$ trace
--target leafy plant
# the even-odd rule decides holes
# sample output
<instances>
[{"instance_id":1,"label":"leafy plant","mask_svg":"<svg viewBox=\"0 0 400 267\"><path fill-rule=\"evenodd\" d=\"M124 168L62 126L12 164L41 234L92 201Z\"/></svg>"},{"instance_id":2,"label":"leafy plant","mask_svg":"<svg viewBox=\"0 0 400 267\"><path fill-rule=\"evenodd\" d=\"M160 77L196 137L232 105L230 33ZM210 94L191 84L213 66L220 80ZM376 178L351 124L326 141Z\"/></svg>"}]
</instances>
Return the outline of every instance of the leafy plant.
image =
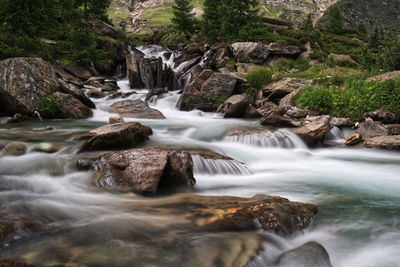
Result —
<instances>
[{"instance_id":1,"label":"leafy plant","mask_svg":"<svg viewBox=\"0 0 400 267\"><path fill-rule=\"evenodd\" d=\"M263 88L265 86L272 81L272 77L273 73L272 70L271 70L267 68L262 68L252 72L245 77L251 86L252 87L258 90Z\"/></svg>"},{"instance_id":2,"label":"leafy plant","mask_svg":"<svg viewBox=\"0 0 400 267\"><path fill-rule=\"evenodd\" d=\"M60 109L62 106L62 104L57 97L53 96L48 96L42 98L39 104L39 111L44 117L53 118L51 117L56 117L60 111Z\"/></svg>"}]
</instances>

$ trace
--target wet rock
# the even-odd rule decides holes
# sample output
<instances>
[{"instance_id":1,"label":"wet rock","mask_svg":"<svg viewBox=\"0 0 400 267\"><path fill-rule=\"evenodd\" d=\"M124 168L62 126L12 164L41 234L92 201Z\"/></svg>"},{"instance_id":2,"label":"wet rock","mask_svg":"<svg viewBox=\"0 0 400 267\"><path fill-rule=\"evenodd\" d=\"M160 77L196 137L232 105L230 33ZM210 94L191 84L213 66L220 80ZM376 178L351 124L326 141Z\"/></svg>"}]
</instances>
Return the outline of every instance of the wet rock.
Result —
<instances>
[{"instance_id":1,"label":"wet rock","mask_svg":"<svg viewBox=\"0 0 400 267\"><path fill-rule=\"evenodd\" d=\"M49 143L40 143L32 148L32 151L38 152L51 154L60 151L61 147L61 146L56 145Z\"/></svg>"},{"instance_id":2,"label":"wet rock","mask_svg":"<svg viewBox=\"0 0 400 267\"><path fill-rule=\"evenodd\" d=\"M229 97L233 94L237 82L237 78L230 75L218 73L214 73L208 69L202 72L196 79L185 88L176 106L181 110L186 111L197 109L208 112L217 110L218 106Z\"/></svg>"},{"instance_id":3,"label":"wet rock","mask_svg":"<svg viewBox=\"0 0 400 267\"><path fill-rule=\"evenodd\" d=\"M262 89L263 93L263 96L269 100L277 103L283 98L288 95L303 88L312 83L312 81L310 80L299 78L283 78L283 79L273 82L269 84L264 88ZM287 102L286 105L290 105L290 99L288 104Z\"/></svg>"},{"instance_id":4,"label":"wet rock","mask_svg":"<svg viewBox=\"0 0 400 267\"><path fill-rule=\"evenodd\" d=\"M134 91L130 92L125 92L127 93L122 92L118 92L113 94L108 97L108 99L123 98L127 98L132 95L134 94L138 94Z\"/></svg>"},{"instance_id":5,"label":"wet rock","mask_svg":"<svg viewBox=\"0 0 400 267\"><path fill-rule=\"evenodd\" d=\"M26 143L18 142L11 142L4 147L0 153L0 157L1 155L6 156L20 156L25 154L27 150L28 146Z\"/></svg>"},{"instance_id":6,"label":"wet rock","mask_svg":"<svg viewBox=\"0 0 400 267\"><path fill-rule=\"evenodd\" d=\"M14 232L15 228L14 230L13 224L5 222L0 222L0 243L1 241L1 240L11 233ZM0 262L1 264L1 260Z\"/></svg>"},{"instance_id":7,"label":"wet rock","mask_svg":"<svg viewBox=\"0 0 400 267\"><path fill-rule=\"evenodd\" d=\"M366 139L365 143L363 144L367 147L372 148L376 148L392 150L400 150L400 135L395 135L393 136L379 136Z\"/></svg>"},{"instance_id":8,"label":"wet rock","mask_svg":"<svg viewBox=\"0 0 400 267\"><path fill-rule=\"evenodd\" d=\"M361 135L357 133L354 134L346 140L345 145L350 146L354 146L364 141L363 140L363 139Z\"/></svg>"},{"instance_id":9,"label":"wet rock","mask_svg":"<svg viewBox=\"0 0 400 267\"><path fill-rule=\"evenodd\" d=\"M148 136L152 134L151 128L144 126L139 123L132 122L130 123L124 123L108 125L103 126L93 130L87 134L91 137L88 141L84 143L81 150L84 151L102 150L115 149L124 149L133 147L137 146L147 140Z\"/></svg>"},{"instance_id":10,"label":"wet rock","mask_svg":"<svg viewBox=\"0 0 400 267\"><path fill-rule=\"evenodd\" d=\"M317 212L317 207L312 204L308 204L291 202L287 199L276 196L257 195L251 198L244 198L225 196L178 195L173 197L149 203L148 210L157 214L160 212L173 212L185 217L180 222L192 225L191 229L199 231L246 231L258 229L263 229L267 231L272 231L281 235L289 235L308 226L312 218Z\"/></svg>"},{"instance_id":11,"label":"wet rock","mask_svg":"<svg viewBox=\"0 0 400 267\"><path fill-rule=\"evenodd\" d=\"M100 88L92 88L88 90L87 93L88 96L94 98L102 98L106 96L107 95L103 92L102 92Z\"/></svg>"},{"instance_id":12,"label":"wet rock","mask_svg":"<svg viewBox=\"0 0 400 267\"><path fill-rule=\"evenodd\" d=\"M329 121L330 121L330 117L326 115L321 115L323 116L310 117L305 121L305 125L301 127L295 129L292 131L305 141L304 142L309 145L312 146L318 143L322 143L324 141L326 134L330 131L331 127Z\"/></svg>"},{"instance_id":13,"label":"wet rock","mask_svg":"<svg viewBox=\"0 0 400 267\"><path fill-rule=\"evenodd\" d=\"M164 150L149 148L133 149L116 153L114 152L107 153L94 162L95 169L99 171L96 174L96 185L112 191L133 192L147 196L152 196L160 190L165 191L184 187L189 188L194 185L195 181L193 177L193 162L190 155L185 151L179 151L170 153Z\"/></svg>"},{"instance_id":14,"label":"wet rock","mask_svg":"<svg viewBox=\"0 0 400 267\"><path fill-rule=\"evenodd\" d=\"M76 166L78 170L85 171L90 170L92 168L94 161L93 159L80 159L76 162Z\"/></svg>"},{"instance_id":15,"label":"wet rock","mask_svg":"<svg viewBox=\"0 0 400 267\"><path fill-rule=\"evenodd\" d=\"M92 110L89 108L76 98L74 96L65 94L60 92L56 92L54 95L59 101L60 105L59 109L59 113L55 116L61 118L82 119L87 118L92 116L93 114Z\"/></svg>"},{"instance_id":16,"label":"wet rock","mask_svg":"<svg viewBox=\"0 0 400 267\"><path fill-rule=\"evenodd\" d=\"M77 66L67 66L69 67L64 67L64 70L70 74L81 79L82 80L87 80L93 76L91 72L87 69L85 67Z\"/></svg>"},{"instance_id":17,"label":"wet rock","mask_svg":"<svg viewBox=\"0 0 400 267\"><path fill-rule=\"evenodd\" d=\"M250 105L246 108L245 113L245 118L260 118L261 116L261 115L258 111L253 105Z\"/></svg>"},{"instance_id":18,"label":"wet rock","mask_svg":"<svg viewBox=\"0 0 400 267\"><path fill-rule=\"evenodd\" d=\"M87 97L81 88L73 84L70 84L61 79L58 79L58 81L60 85L60 89L59 91L63 93L72 95L73 96L79 100L88 107L93 109L96 108L95 104Z\"/></svg>"},{"instance_id":19,"label":"wet rock","mask_svg":"<svg viewBox=\"0 0 400 267\"><path fill-rule=\"evenodd\" d=\"M263 64L266 60L269 55L269 51L267 49L262 43L254 42L238 42L232 44L233 52L234 55L238 62L242 63L246 63Z\"/></svg>"},{"instance_id":20,"label":"wet rock","mask_svg":"<svg viewBox=\"0 0 400 267\"><path fill-rule=\"evenodd\" d=\"M318 114L318 112L309 110L300 109L296 107L290 107L292 108L288 109L286 113L289 117L297 119L302 119L307 117L308 116L317 116Z\"/></svg>"},{"instance_id":21,"label":"wet rock","mask_svg":"<svg viewBox=\"0 0 400 267\"><path fill-rule=\"evenodd\" d=\"M12 117L0 117L0 125L2 124L6 124L14 122L16 120Z\"/></svg>"},{"instance_id":22,"label":"wet rock","mask_svg":"<svg viewBox=\"0 0 400 267\"><path fill-rule=\"evenodd\" d=\"M293 119L286 115L282 115L275 111L272 112L265 115L261 118L261 125L271 126L280 127L296 127L300 126L301 123L297 120Z\"/></svg>"},{"instance_id":23,"label":"wet rock","mask_svg":"<svg viewBox=\"0 0 400 267\"><path fill-rule=\"evenodd\" d=\"M169 92L164 88L153 88L155 89L150 89L146 96L145 100L146 102L151 101L152 98L166 93Z\"/></svg>"},{"instance_id":24,"label":"wet rock","mask_svg":"<svg viewBox=\"0 0 400 267\"><path fill-rule=\"evenodd\" d=\"M358 133L364 138L368 138L378 136L384 136L389 134L388 130L381 122L369 121L364 121L366 122L362 122L359 124L359 128L356 131L356 133Z\"/></svg>"},{"instance_id":25,"label":"wet rock","mask_svg":"<svg viewBox=\"0 0 400 267\"><path fill-rule=\"evenodd\" d=\"M386 126L388 130L390 135L400 135L400 124L388 124L390 125L386 125Z\"/></svg>"},{"instance_id":26,"label":"wet rock","mask_svg":"<svg viewBox=\"0 0 400 267\"><path fill-rule=\"evenodd\" d=\"M229 98L222 104L218 107L217 112L223 113L225 118L240 118L245 116L246 112L246 110L250 104L251 101L249 96L246 94L243 94L239 95L234 95Z\"/></svg>"},{"instance_id":27,"label":"wet rock","mask_svg":"<svg viewBox=\"0 0 400 267\"><path fill-rule=\"evenodd\" d=\"M339 118L335 117L331 119L330 123L333 128L333 126L340 127L351 127L355 125L355 122L349 118Z\"/></svg>"},{"instance_id":28,"label":"wet rock","mask_svg":"<svg viewBox=\"0 0 400 267\"><path fill-rule=\"evenodd\" d=\"M5 60L0 61L0 113L11 115L17 113L21 113L25 115L31 115L39 109L42 99L54 93L59 89L59 85L57 81L55 72L50 63L38 58L10 58Z\"/></svg>"},{"instance_id":29,"label":"wet rock","mask_svg":"<svg viewBox=\"0 0 400 267\"><path fill-rule=\"evenodd\" d=\"M299 54L300 56L301 51L298 47L294 46L288 46L280 45L276 43L270 43L270 44L266 46L267 50L269 51L271 55L273 55L285 57L297 57Z\"/></svg>"},{"instance_id":30,"label":"wet rock","mask_svg":"<svg viewBox=\"0 0 400 267\"><path fill-rule=\"evenodd\" d=\"M374 120L375 121L379 121L385 124L391 124L396 123L399 121L395 113L389 112L384 111L381 109L378 110L366 113L363 115L364 119L370 118Z\"/></svg>"},{"instance_id":31,"label":"wet rock","mask_svg":"<svg viewBox=\"0 0 400 267\"><path fill-rule=\"evenodd\" d=\"M129 118L150 119L165 119L164 115L159 111L155 109L149 107L146 103L141 100L123 100L112 104L108 110L109 112L116 113L125 118Z\"/></svg>"},{"instance_id":32,"label":"wet rock","mask_svg":"<svg viewBox=\"0 0 400 267\"><path fill-rule=\"evenodd\" d=\"M286 252L279 256L277 263L277 267L332 267L329 255L324 247L318 243L314 242L309 242L299 247Z\"/></svg>"},{"instance_id":33,"label":"wet rock","mask_svg":"<svg viewBox=\"0 0 400 267\"><path fill-rule=\"evenodd\" d=\"M123 117L110 117L109 120L108 124L114 124L125 123L125 119L124 121Z\"/></svg>"}]
</instances>

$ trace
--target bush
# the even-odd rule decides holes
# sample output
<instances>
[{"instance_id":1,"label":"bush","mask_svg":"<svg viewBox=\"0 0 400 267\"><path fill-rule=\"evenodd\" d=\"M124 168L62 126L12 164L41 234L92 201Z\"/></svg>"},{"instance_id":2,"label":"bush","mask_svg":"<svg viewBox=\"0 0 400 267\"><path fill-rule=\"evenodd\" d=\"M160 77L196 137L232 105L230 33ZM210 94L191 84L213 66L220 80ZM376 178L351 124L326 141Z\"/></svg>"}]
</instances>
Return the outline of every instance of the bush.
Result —
<instances>
[{"instance_id":1,"label":"bush","mask_svg":"<svg viewBox=\"0 0 400 267\"><path fill-rule=\"evenodd\" d=\"M261 89L265 86L272 81L272 77L273 73L272 70L271 70L267 68L262 68L260 69L255 71L249 74L245 77L248 82L250 83L251 87L252 87L259 90L260 89Z\"/></svg>"},{"instance_id":2,"label":"bush","mask_svg":"<svg viewBox=\"0 0 400 267\"><path fill-rule=\"evenodd\" d=\"M57 97L53 96L49 96L47 97L43 97L40 102L39 105L39 111L43 116L44 117L49 118L53 118L57 116L62 106L62 104Z\"/></svg>"},{"instance_id":3,"label":"bush","mask_svg":"<svg viewBox=\"0 0 400 267\"><path fill-rule=\"evenodd\" d=\"M288 71L292 69L297 69L300 71L305 71L309 69L310 67L310 65L308 61L304 59L299 58L295 60L291 59L288 59L282 58L277 60L275 68L280 71Z\"/></svg>"},{"instance_id":4,"label":"bush","mask_svg":"<svg viewBox=\"0 0 400 267\"><path fill-rule=\"evenodd\" d=\"M300 95L300 96L297 100L297 106L304 109L314 110L322 113L326 113L330 111L333 106L333 99L334 99L332 94L328 89L322 88L314 88L310 86L305 89L304 93Z\"/></svg>"}]
</instances>

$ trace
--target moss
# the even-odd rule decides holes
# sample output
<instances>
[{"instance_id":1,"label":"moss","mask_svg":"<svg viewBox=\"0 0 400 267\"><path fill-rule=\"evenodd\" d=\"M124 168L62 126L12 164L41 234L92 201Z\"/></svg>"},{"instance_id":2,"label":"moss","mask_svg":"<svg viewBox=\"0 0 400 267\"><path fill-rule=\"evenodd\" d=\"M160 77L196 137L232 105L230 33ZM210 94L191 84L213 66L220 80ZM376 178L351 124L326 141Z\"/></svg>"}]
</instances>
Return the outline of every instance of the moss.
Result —
<instances>
[{"instance_id":1,"label":"moss","mask_svg":"<svg viewBox=\"0 0 400 267\"><path fill-rule=\"evenodd\" d=\"M44 117L51 118L57 117L60 111L60 108L63 106L59 99L55 96L51 95L52 96L43 97L40 102L39 105L39 111Z\"/></svg>"}]
</instances>

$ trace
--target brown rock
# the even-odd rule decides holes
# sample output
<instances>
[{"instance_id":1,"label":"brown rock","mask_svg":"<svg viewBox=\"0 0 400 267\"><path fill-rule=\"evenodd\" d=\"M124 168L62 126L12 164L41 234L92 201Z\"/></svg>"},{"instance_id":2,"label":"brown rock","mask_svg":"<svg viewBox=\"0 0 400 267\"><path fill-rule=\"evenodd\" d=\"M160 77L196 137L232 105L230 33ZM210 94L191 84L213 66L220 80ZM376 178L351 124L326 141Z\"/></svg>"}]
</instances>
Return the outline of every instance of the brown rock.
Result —
<instances>
[{"instance_id":1,"label":"brown rock","mask_svg":"<svg viewBox=\"0 0 400 267\"><path fill-rule=\"evenodd\" d=\"M375 121L379 121L385 124L393 124L398 122L398 118L397 118L396 114L395 114L391 112L383 111L383 109L380 109L378 110L366 113L363 115L364 119L370 118L374 120Z\"/></svg>"},{"instance_id":2,"label":"brown rock","mask_svg":"<svg viewBox=\"0 0 400 267\"><path fill-rule=\"evenodd\" d=\"M92 110L76 98L74 96L65 94L60 92L56 92L54 95L59 101L60 105L59 109L59 113L56 117L64 118L81 119L87 118L93 115L93 114Z\"/></svg>"},{"instance_id":3,"label":"brown rock","mask_svg":"<svg viewBox=\"0 0 400 267\"><path fill-rule=\"evenodd\" d=\"M267 50L269 51L271 55L274 55L286 57L297 57L299 54L300 56L301 51L298 47L294 46L286 46L280 45L276 43L271 43L268 45L266 45Z\"/></svg>"},{"instance_id":4,"label":"brown rock","mask_svg":"<svg viewBox=\"0 0 400 267\"><path fill-rule=\"evenodd\" d=\"M349 118L341 118L333 117L330 122L331 126L342 127L351 127L355 125L355 122Z\"/></svg>"},{"instance_id":5,"label":"brown rock","mask_svg":"<svg viewBox=\"0 0 400 267\"><path fill-rule=\"evenodd\" d=\"M69 67L64 67L64 70L70 74L81 79L82 80L87 80L93 76L91 72L87 69L83 67L79 66L67 66Z\"/></svg>"},{"instance_id":6,"label":"brown rock","mask_svg":"<svg viewBox=\"0 0 400 267\"><path fill-rule=\"evenodd\" d=\"M4 147L0 153L0 157L1 155L8 156L20 156L25 154L28 147L29 146L25 143L19 142L11 142Z\"/></svg>"},{"instance_id":7,"label":"brown rock","mask_svg":"<svg viewBox=\"0 0 400 267\"><path fill-rule=\"evenodd\" d=\"M329 53L329 57L331 57L334 62L348 62L353 64L357 64L358 63L354 60L352 58L350 55L338 54L331 53L330 55Z\"/></svg>"},{"instance_id":8,"label":"brown rock","mask_svg":"<svg viewBox=\"0 0 400 267\"><path fill-rule=\"evenodd\" d=\"M388 72L383 74L372 77L367 79L368 82L373 81L386 81L392 79L400 79L400 70L398 70L396 71Z\"/></svg>"},{"instance_id":9,"label":"brown rock","mask_svg":"<svg viewBox=\"0 0 400 267\"><path fill-rule=\"evenodd\" d=\"M362 142L363 140L363 139L361 135L357 133L356 133L351 136L351 137L346 140L345 145L349 146L353 146L358 144Z\"/></svg>"},{"instance_id":10,"label":"brown rock","mask_svg":"<svg viewBox=\"0 0 400 267\"><path fill-rule=\"evenodd\" d=\"M400 150L400 135L396 135L392 136L379 136L366 139L365 144L366 147L373 148L378 148L392 150Z\"/></svg>"},{"instance_id":11,"label":"brown rock","mask_svg":"<svg viewBox=\"0 0 400 267\"><path fill-rule=\"evenodd\" d=\"M311 146L324 141L326 135L331 128L330 123L329 125L330 117L326 115L321 115L323 116L309 117L307 120L305 125L296 129L292 131L305 141L304 142Z\"/></svg>"},{"instance_id":12,"label":"brown rock","mask_svg":"<svg viewBox=\"0 0 400 267\"><path fill-rule=\"evenodd\" d=\"M263 64L266 60L269 55L269 51L267 49L262 43L256 42L238 42L232 44L233 52L234 55L238 62L243 63L248 63Z\"/></svg>"},{"instance_id":13,"label":"brown rock","mask_svg":"<svg viewBox=\"0 0 400 267\"><path fill-rule=\"evenodd\" d=\"M114 103L111 106L108 110L109 112L116 113L125 118L130 118L151 119L165 119L164 115L159 111L155 109L151 108L144 102L140 100L125 100Z\"/></svg>"},{"instance_id":14,"label":"brown rock","mask_svg":"<svg viewBox=\"0 0 400 267\"><path fill-rule=\"evenodd\" d=\"M366 121L359 124L359 128L356 131L356 133L358 133L364 138L368 138L378 136L384 136L389 134L388 129L380 122L370 121Z\"/></svg>"},{"instance_id":15,"label":"brown rock","mask_svg":"<svg viewBox=\"0 0 400 267\"><path fill-rule=\"evenodd\" d=\"M291 118L285 115L282 115L277 112L273 112L266 115L264 115L261 119L261 125L271 126L278 127L296 127L300 126L301 123L297 120Z\"/></svg>"},{"instance_id":16,"label":"brown rock","mask_svg":"<svg viewBox=\"0 0 400 267\"><path fill-rule=\"evenodd\" d=\"M218 107L217 112L223 113L225 118L240 118L245 116L246 112L246 110L250 104L250 97L246 94L242 94L240 95L234 95L229 98L222 104Z\"/></svg>"}]
</instances>

